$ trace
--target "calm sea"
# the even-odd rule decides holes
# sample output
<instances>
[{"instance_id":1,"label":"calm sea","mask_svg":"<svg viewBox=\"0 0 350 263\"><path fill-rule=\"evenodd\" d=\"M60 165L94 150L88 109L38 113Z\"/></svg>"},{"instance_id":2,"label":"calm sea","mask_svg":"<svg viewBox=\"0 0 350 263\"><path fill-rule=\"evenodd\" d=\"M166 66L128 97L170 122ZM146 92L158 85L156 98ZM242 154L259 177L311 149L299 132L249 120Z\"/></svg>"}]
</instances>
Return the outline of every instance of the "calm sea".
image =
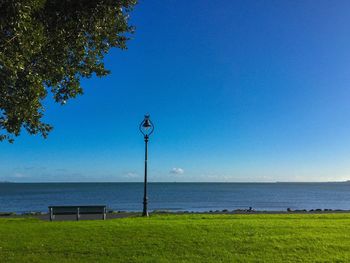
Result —
<instances>
[{"instance_id":1,"label":"calm sea","mask_svg":"<svg viewBox=\"0 0 350 263\"><path fill-rule=\"evenodd\" d=\"M350 183L345 183L149 183L149 210L197 211L246 209L251 206L254 210L284 211L288 208L295 209L339 209L350 210ZM10 211L19 213L31 211L47 211L48 205L78 205L105 204L113 210L130 211L142 211L143 183L0 183L0 211Z\"/></svg>"}]
</instances>

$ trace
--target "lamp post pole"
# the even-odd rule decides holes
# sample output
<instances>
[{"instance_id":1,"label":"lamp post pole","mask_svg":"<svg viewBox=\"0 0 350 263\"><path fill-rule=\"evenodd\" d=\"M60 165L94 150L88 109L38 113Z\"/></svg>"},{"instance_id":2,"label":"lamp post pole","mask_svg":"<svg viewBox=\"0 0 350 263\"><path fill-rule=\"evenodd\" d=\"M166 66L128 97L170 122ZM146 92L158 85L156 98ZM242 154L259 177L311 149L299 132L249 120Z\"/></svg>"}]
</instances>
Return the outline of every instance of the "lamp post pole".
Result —
<instances>
[{"instance_id":1,"label":"lamp post pole","mask_svg":"<svg viewBox=\"0 0 350 263\"><path fill-rule=\"evenodd\" d=\"M144 178L144 190L143 207L143 211L142 216L146 216L147 217L149 216L147 207L148 203L147 190L147 170L148 152L148 135L146 135L144 136L145 144L145 161Z\"/></svg>"},{"instance_id":2,"label":"lamp post pole","mask_svg":"<svg viewBox=\"0 0 350 263\"><path fill-rule=\"evenodd\" d=\"M149 136L153 133L154 127L153 123L151 122L150 117L149 115L145 115L144 119L141 123L139 127L140 132L144 135L145 147L145 158L144 177L144 187L143 206L143 211L142 216L148 217L149 216L148 212L148 208L147 185L147 174L148 150L148 146Z\"/></svg>"}]
</instances>

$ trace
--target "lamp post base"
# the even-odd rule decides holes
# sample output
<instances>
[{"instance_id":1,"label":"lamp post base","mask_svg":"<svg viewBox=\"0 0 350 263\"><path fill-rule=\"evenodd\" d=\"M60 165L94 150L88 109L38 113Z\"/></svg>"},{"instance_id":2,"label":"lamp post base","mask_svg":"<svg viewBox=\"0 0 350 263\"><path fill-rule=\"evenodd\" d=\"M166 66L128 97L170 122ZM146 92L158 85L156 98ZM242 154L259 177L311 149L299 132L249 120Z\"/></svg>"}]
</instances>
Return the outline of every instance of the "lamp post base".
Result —
<instances>
[{"instance_id":1,"label":"lamp post base","mask_svg":"<svg viewBox=\"0 0 350 263\"><path fill-rule=\"evenodd\" d=\"M147 207L148 202L148 198L146 197L144 197L143 206L143 211L142 216L144 217L148 217L149 215Z\"/></svg>"}]
</instances>

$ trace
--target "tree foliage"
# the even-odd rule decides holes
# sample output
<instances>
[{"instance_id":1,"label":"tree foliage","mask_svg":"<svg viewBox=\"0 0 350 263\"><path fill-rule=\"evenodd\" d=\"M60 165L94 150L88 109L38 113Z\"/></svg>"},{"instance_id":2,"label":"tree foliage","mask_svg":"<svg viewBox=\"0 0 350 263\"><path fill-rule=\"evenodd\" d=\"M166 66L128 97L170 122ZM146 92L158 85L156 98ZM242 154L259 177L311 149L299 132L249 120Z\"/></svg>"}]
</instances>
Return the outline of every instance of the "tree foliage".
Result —
<instances>
[{"instance_id":1,"label":"tree foliage","mask_svg":"<svg viewBox=\"0 0 350 263\"><path fill-rule=\"evenodd\" d=\"M98 76L105 76L110 72L104 68L103 58L112 47L125 49L129 34L133 32L133 27L129 25L128 17L130 12L136 3L136 0L0 0L0 140L7 140L12 141L24 128L31 134L40 134L46 138L52 127L42 121L44 114L43 100L51 94L56 102L63 104L69 99L83 93L80 83L81 78L89 78L94 74Z\"/></svg>"}]
</instances>

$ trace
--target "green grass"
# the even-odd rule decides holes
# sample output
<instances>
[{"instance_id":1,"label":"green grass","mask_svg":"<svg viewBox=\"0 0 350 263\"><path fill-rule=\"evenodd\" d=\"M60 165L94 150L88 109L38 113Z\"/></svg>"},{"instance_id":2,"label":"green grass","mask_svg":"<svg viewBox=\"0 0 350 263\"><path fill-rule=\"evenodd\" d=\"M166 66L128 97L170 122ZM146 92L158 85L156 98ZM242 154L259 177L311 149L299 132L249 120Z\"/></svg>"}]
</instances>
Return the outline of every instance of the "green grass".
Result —
<instances>
[{"instance_id":1,"label":"green grass","mask_svg":"<svg viewBox=\"0 0 350 263\"><path fill-rule=\"evenodd\" d=\"M101 221L86 221L46 222L34 219L0 219L0 262L350 262L350 214L287 214L282 215L158 215L147 218L130 218Z\"/></svg>"}]
</instances>

